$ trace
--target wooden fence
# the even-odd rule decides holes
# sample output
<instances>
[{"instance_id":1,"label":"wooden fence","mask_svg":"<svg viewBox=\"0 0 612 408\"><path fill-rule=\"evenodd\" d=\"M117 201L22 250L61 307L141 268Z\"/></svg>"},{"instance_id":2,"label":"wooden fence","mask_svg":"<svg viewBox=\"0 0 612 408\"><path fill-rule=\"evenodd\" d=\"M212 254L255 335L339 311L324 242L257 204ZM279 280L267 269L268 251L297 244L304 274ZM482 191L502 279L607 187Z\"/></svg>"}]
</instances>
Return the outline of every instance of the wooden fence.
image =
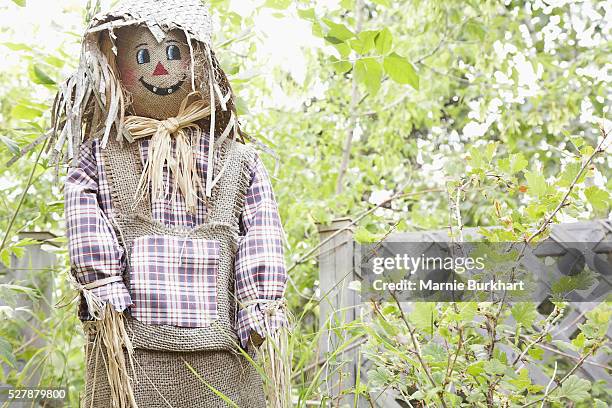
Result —
<instances>
[{"instance_id":1,"label":"wooden fence","mask_svg":"<svg viewBox=\"0 0 612 408\"><path fill-rule=\"evenodd\" d=\"M361 282L359 266L363 257L353 235L354 231L350 218L336 219L328 226L319 226L321 245L319 256L319 277L321 298L320 309L320 324L322 332L330 335L322 335L319 346L322 353L330 353L339 348L345 341L344 331L336 329L360 317L361 298L354 282ZM598 297L603 298L610 286L612 250L612 220L597 220L586 222L552 225L550 237L545 241L545 251L537 256L559 256L563 254L564 243L575 242L590 243L595 254L607 254L608 262L595 264L592 258L585 260L590 269L601 274L606 280L606 289L600 291ZM359 374L361 383L367 381L367 372L372 363L359 358L359 345L354 345L327 367L329 395L352 407L354 402L354 396L346 393L354 384ZM598 302L571 303L568 311L552 335L554 340L569 341L585 319L584 315ZM611 357L604 352L600 352L585 361L580 371L583 376L591 380L605 380L611 387L612 381L608 372ZM380 243L384 248L385 242L449 242L448 230L390 234ZM393 392L388 391L381 394L371 395L376 407L397 408L405 406L398 403ZM550 382L550 378L535 364L526 364L533 382L545 386ZM544 360L554 355L576 361L580 357L575 353L546 345ZM464 236L478 237L476 229L464 229ZM514 351L509 348L502 348L510 360L515 357ZM543 259L530 259L531 264L536 268ZM372 406L362 398L357 406L366 407ZM411 307L411 303L403 303L402 307L408 312ZM607 337L612 339L612 324Z\"/></svg>"},{"instance_id":2,"label":"wooden fence","mask_svg":"<svg viewBox=\"0 0 612 408\"><path fill-rule=\"evenodd\" d=\"M39 332L49 329L40 326L41 322L34 317L30 311L40 312L43 316L48 316L51 312L54 288L53 280L56 275L53 271L58 268L58 260L56 254L44 250L43 245L58 246L52 241L56 236L47 232L24 232L19 234L19 239L31 239L32 243L24 247L24 255L18 258L12 254L10 268L0 270L0 284L15 284L38 289L40 296L37 302L33 302L27 295L17 296L17 302L12 320L21 320L25 323L22 330L23 344L27 344L31 347L39 349L45 347L45 340L39 336ZM39 387L43 366L28 372L27 381L20 387ZM30 402L11 402L11 408L30 407L34 405ZM16 361L16 369L20 372L25 368L28 361L21 359ZM1 363L0 368L6 376L10 368L5 363ZM5 306L4 300L0 298L0 307ZM10 387L0 381L0 387ZM1 403L0 406L6 406Z\"/></svg>"}]
</instances>

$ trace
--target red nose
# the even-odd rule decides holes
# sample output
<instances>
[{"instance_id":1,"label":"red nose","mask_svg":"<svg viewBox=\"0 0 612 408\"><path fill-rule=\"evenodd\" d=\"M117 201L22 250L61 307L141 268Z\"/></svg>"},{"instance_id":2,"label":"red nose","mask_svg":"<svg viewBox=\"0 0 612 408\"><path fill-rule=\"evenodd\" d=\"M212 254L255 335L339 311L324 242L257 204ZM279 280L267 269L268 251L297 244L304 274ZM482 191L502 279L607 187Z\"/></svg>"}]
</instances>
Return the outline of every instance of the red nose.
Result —
<instances>
[{"instance_id":1,"label":"red nose","mask_svg":"<svg viewBox=\"0 0 612 408\"><path fill-rule=\"evenodd\" d=\"M158 63L153 73L154 76L166 75L170 74L169 73L166 69L162 64L163 63L159 62Z\"/></svg>"}]
</instances>

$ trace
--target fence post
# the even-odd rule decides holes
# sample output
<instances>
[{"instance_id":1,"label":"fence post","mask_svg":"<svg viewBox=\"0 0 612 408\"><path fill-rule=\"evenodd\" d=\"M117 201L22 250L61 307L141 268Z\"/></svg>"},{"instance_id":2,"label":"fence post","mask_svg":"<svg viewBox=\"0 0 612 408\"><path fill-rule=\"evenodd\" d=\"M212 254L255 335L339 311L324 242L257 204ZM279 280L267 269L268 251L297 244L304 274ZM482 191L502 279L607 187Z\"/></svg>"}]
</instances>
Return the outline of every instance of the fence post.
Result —
<instances>
[{"instance_id":1,"label":"fence post","mask_svg":"<svg viewBox=\"0 0 612 408\"><path fill-rule=\"evenodd\" d=\"M356 319L356 307L360 301L358 292L349 288L349 283L356 280L354 260L355 247L354 243L352 222L350 218L334 219L330 225L317 225L322 245L319 254L319 285L321 298L319 316L321 335L319 346L323 355L333 353L346 339L346 330L341 327ZM330 360L326 374L335 373L329 376L327 383L329 396L335 397L343 390L354 387L357 372L358 348L354 348L338 355ZM338 402L352 405L354 396L347 394Z\"/></svg>"}]
</instances>

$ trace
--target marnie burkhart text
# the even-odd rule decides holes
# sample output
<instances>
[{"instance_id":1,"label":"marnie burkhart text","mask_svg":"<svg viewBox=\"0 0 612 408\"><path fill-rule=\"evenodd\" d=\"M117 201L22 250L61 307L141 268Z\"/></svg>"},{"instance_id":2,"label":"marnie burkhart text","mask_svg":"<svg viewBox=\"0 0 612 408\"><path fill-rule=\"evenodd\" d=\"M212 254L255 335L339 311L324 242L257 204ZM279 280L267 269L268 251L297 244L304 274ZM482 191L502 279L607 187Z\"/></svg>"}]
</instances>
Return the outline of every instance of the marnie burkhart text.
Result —
<instances>
[{"instance_id":1,"label":"marnie burkhart text","mask_svg":"<svg viewBox=\"0 0 612 408\"><path fill-rule=\"evenodd\" d=\"M374 280L372 286L374 290L379 291L473 291L482 292L497 291L521 291L525 290L524 281L504 282L491 280L489 281L483 281L471 279L465 282L454 280L451 282L437 282L430 280L424 280L412 281L403 279L397 282L388 282L381 280Z\"/></svg>"}]
</instances>

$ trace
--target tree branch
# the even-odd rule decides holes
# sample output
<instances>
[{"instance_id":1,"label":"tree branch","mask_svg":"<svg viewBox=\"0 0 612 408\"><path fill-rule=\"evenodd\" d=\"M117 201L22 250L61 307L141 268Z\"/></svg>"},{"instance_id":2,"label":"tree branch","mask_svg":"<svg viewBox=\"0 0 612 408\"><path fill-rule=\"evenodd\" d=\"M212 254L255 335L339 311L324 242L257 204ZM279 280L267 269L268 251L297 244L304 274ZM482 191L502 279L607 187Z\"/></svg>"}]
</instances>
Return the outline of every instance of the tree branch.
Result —
<instances>
[{"instance_id":1,"label":"tree branch","mask_svg":"<svg viewBox=\"0 0 612 408\"><path fill-rule=\"evenodd\" d=\"M357 79L355 73L353 73L352 80L352 93L349 111L349 122L346 134L346 138L343 151L343 156L338 175L336 190L336 194L340 194L343 189L343 185L344 177L347 171L350 159L351 147L358 116L356 110L359 99L359 92ZM355 5L356 21L356 33L360 33L363 22L363 0L357 0Z\"/></svg>"}]
</instances>

